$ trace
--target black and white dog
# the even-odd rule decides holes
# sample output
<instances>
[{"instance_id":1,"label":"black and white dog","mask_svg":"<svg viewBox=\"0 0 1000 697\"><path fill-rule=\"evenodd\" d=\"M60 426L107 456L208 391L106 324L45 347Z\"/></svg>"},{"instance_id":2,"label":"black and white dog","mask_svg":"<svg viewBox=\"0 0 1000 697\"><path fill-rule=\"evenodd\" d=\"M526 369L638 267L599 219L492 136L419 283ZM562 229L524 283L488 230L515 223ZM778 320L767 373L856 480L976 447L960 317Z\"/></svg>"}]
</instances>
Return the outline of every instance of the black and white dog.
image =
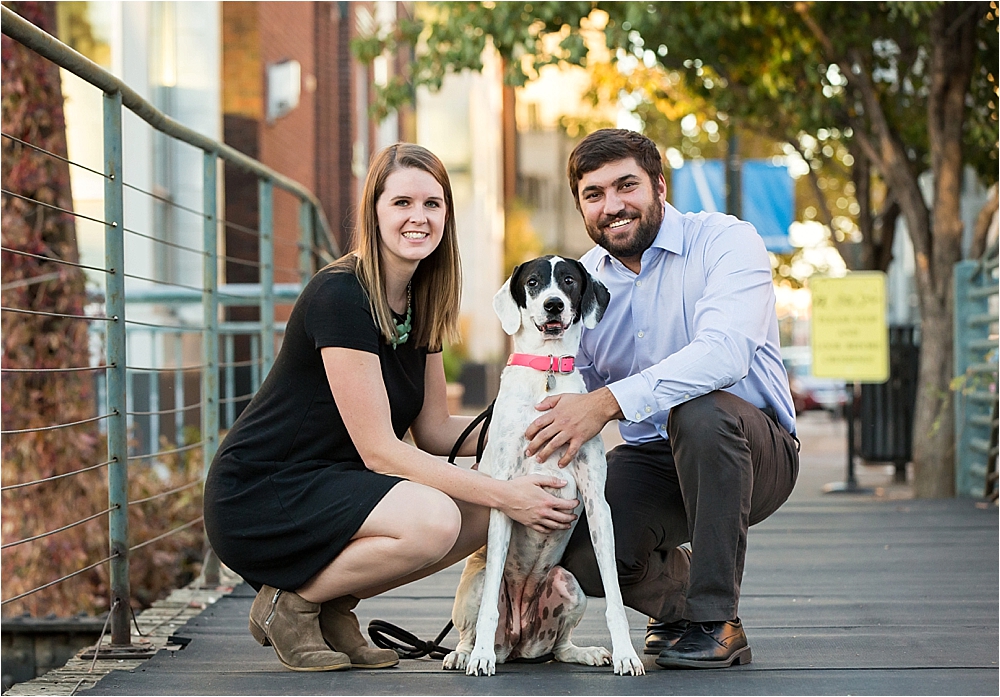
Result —
<instances>
[{"instance_id":1,"label":"black and white dog","mask_svg":"<svg viewBox=\"0 0 1000 697\"><path fill-rule=\"evenodd\" d=\"M460 634L458 647L444 658L443 667L476 675L494 675L496 663L521 658L536 658L551 652L558 661L594 665L613 665L615 674L643 675L644 668L632 645L617 577L611 516L604 494L607 467L603 443L599 435L583 445L572 463L561 470L554 455L545 464L524 456L526 427L540 414L534 407L548 395L585 392L584 380L573 365L584 326L593 328L605 313L610 294L578 261L548 255L519 265L494 298L493 304L505 332L513 336L514 350L502 375L489 438L479 470L501 480L534 473L558 476L568 482L564 488L551 491L556 496L583 500L607 600L606 616L612 639L612 653L601 647L576 647L570 635L585 613L586 598L572 574L558 565L573 530L542 534L514 522L496 509L491 512L487 546L468 558L456 595L452 618Z\"/></svg>"}]
</instances>

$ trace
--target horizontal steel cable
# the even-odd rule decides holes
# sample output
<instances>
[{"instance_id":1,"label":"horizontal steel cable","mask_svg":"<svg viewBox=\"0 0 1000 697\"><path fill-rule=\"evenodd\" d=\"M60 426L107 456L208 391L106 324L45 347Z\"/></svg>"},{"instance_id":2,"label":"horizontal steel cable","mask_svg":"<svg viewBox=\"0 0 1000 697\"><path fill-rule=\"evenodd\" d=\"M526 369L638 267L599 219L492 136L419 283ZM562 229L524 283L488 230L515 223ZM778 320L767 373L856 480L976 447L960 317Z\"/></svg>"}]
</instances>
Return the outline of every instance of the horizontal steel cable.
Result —
<instances>
[{"instance_id":1,"label":"horizontal steel cable","mask_svg":"<svg viewBox=\"0 0 1000 697\"><path fill-rule=\"evenodd\" d=\"M228 263L231 263L249 266L258 267L258 268L262 266L262 262L243 259L226 255L219 255L218 258Z\"/></svg>"},{"instance_id":2,"label":"horizontal steel cable","mask_svg":"<svg viewBox=\"0 0 1000 697\"><path fill-rule=\"evenodd\" d=\"M161 244L199 255L200 256L207 256L207 253L203 250L157 238L150 235L126 228L124 228L124 231L133 235Z\"/></svg>"},{"instance_id":3,"label":"horizontal steel cable","mask_svg":"<svg viewBox=\"0 0 1000 697\"><path fill-rule=\"evenodd\" d=\"M201 403L197 403L189 405L172 409L152 411L130 411L126 412L129 416L152 415L163 415L177 413L187 411L201 407Z\"/></svg>"},{"instance_id":4,"label":"horizontal steel cable","mask_svg":"<svg viewBox=\"0 0 1000 697\"><path fill-rule=\"evenodd\" d=\"M232 402L236 402L251 399L254 395L254 393L251 393L238 396L223 398L218 399L219 403L224 404Z\"/></svg>"},{"instance_id":5,"label":"horizontal steel cable","mask_svg":"<svg viewBox=\"0 0 1000 697\"><path fill-rule=\"evenodd\" d=\"M117 317L96 316L84 315L72 315L68 314L29 310L9 307L0 307L0 310L26 314L57 317L61 318L91 320L117 321Z\"/></svg>"},{"instance_id":6,"label":"horizontal steel cable","mask_svg":"<svg viewBox=\"0 0 1000 697\"><path fill-rule=\"evenodd\" d=\"M186 451L203 445L204 441L199 441L199 442L189 445L163 451L141 455L127 457L127 461L136 461Z\"/></svg>"},{"instance_id":7,"label":"horizontal steel cable","mask_svg":"<svg viewBox=\"0 0 1000 697\"><path fill-rule=\"evenodd\" d=\"M262 359L250 359L252 360L247 360L230 362L226 363L226 362L219 363L217 366L221 368L226 367L248 367L254 365L258 365L262 364Z\"/></svg>"},{"instance_id":8,"label":"horizontal steel cable","mask_svg":"<svg viewBox=\"0 0 1000 697\"><path fill-rule=\"evenodd\" d=\"M117 461L116 458L108 461L67 473L62 474L18 484L0 487L0 491L7 491L22 488L76 475L103 467L105 467Z\"/></svg>"},{"instance_id":9,"label":"horizontal steel cable","mask_svg":"<svg viewBox=\"0 0 1000 697\"><path fill-rule=\"evenodd\" d=\"M17 288L21 288L60 279L62 275L57 271L13 281L0 285L0 291L7 291Z\"/></svg>"},{"instance_id":10,"label":"horizontal steel cable","mask_svg":"<svg viewBox=\"0 0 1000 697\"><path fill-rule=\"evenodd\" d=\"M144 326L154 328L171 330L179 332L204 332L208 327L200 326L167 325L155 323L142 322L142 321L126 319L125 322L128 325Z\"/></svg>"},{"instance_id":11,"label":"horizontal steel cable","mask_svg":"<svg viewBox=\"0 0 1000 697\"><path fill-rule=\"evenodd\" d=\"M120 508L119 504L114 504L105 510L87 517L83 519L54 530L21 540L5 544L0 546L0 550L6 549L53 535L66 530L76 527Z\"/></svg>"},{"instance_id":12,"label":"horizontal steel cable","mask_svg":"<svg viewBox=\"0 0 1000 697\"><path fill-rule=\"evenodd\" d=\"M257 230L221 218L220 221L224 226L259 238L262 234Z\"/></svg>"},{"instance_id":13,"label":"horizontal steel cable","mask_svg":"<svg viewBox=\"0 0 1000 697\"><path fill-rule=\"evenodd\" d=\"M110 365L79 367L57 368L31 368L27 369L15 368L0 368L0 372L17 373L49 373L76 372L105 370L116 367L115 363Z\"/></svg>"},{"instance_id":14,"label":"horizontal steel cable","mask_svg":"<svg viewBox=\"0 0 1000 697\"><path fill-rule=\"evenodd\" d=\"M121 556L119 552L116 552L101 560L79 570L31 590L0 602L0 606L10 603L69 579Z\"/></svg>"},{"instance_id":15,"label":"horizontal steel cable","mask_svg":"<svg viewBox=\"0 0 1000 697\"><path fill-rule=\"evenodd\" d=\"M187 523L141 543L135 545L129 548L130 552L134 551L191 527L204 521L204 516L199 516L199 517Z\"/></svg>"},{"instance_id":16,"label":"horizontal steel cable","mask_svg":"<svg viewBox=\"0 0 1000 697\"><path fill-rule=\"evenodd\" d=\"M290 274L295 276L297 281L300 270L296 268L276 266L272 268L276 272L282 272Z\"/></svg>"},{"instance_id":17,"label":"horizontal steel cable","mask_svg":"<svg viewBox=\"0 0 1000 697\"><path fill-rule=\"evenodd\" d=\"M0 133L4 137L59 160L98 175L106 179L114 179L114 177L74 161L70 160L55 153L23 140L6 133Z\"/></svg>"},{"instance_id":18,"label":"horizontal steel cable","mask_svg":"<svg viewBox=\"0 0 1000 697\"><path fill-rule=\"evenodd\" d=\"M123 273L124 277L156 284L177 287L195 291L203 294L209 292L207 289L189 285L178 282L167 281L145 277L127 273ZM224 293L218 293L220 298L228 300L242 300L246 298L232 295ZM156 304L155 302L150 304Z\"/></svg>"},{"instance_id":19,"label":"horizontal steel cable","mask_svg":"<svg viewBox=\"0 0 1000 697\"><path fill-rule=\"evenodd\" d=\"M150 367L146 367L126 366L126 370L142 372L185 372L204 369L208 366L202 364L197 365L172 367L162 367L158 368Z\"/></svg>"},{"instance_id":20,"label":"horizontal steel cable","mask_svg":"<svg viewBox=\"0 0 1000 697\"><path fill-rule=\"evenodd\" d=\"M211 219L211 216L201 211L177 203L165 197L143 189L123 181L122 186L151 197L166 204L171 206L199 216L206 219Z\"/></svg>"},{"instance_id":21,"label":"horizontal steel cable","mask_svg":"<svg viewBox=\"0 0 1000 697\"><path fill-rule=\"evenodd\" d=\"M272 241L275 246L280 246L288 248L293 248L300 251L300 245L298 241L290 241L283 238L282 237L272 236Z\"/></svg>"},{"instance_id":22,"label":"horizontal steel cable","mask_svg":"<svg viewBox=\"0 0 1000 697\"><path fill-rule=\"evenodd\" d=\"M6 189L0 189L3 193L23 200L32 203L76 217L92 221L106 226L117 227L117 223L110 222L95 218L47 203L21 195Z\"/></svg>"},{"instance_id":23,"label":"horizontal steel cable","mask_svg":"<svg viewBox=\"0 0 1000 697\"><path fill-rule=\"evenodd\" d=\"M127 504L130 506L148 502L157 499L192 488L198 485L203 484L203 480L200 478L170 490L164 491L148 497L131 501Z\"/></svg>"},{"instance_id":24,"label":"horizontal steel cable","mask_svg":"<svg viewBox=\"0 0 1000 697\"><path fill-rule=\"evenodd\" d=\"M93 422L105 419L120 414L117 410L113 412L99 416L73 422L42 427L14 430L4 430L0 431L0 435L8 435L30 433L55 430Z\"/></svg>"},{"instance_id":25,"label":"horizontal steel cable","mask_svg":"<svg viewBox=\"0 0 1000 697\"><path fill-rule=\"evenodd\" d=\"M102 267L96 267L42 255L27 252L6 247L0 247L0 250L15 254L34 258L64 265L107 273L114 273Z\"/></svg>"}]
</instances>

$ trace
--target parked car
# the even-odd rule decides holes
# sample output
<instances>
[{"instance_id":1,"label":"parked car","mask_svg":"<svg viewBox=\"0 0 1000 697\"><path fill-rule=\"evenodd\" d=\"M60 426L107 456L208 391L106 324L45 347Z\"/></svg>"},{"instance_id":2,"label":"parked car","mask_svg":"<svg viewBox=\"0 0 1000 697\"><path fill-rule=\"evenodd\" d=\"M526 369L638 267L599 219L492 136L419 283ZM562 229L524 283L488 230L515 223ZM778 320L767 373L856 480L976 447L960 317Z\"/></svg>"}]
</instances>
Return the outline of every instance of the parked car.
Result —
<instances>
[{"instance_id":1,"label":"parked car","mask_svg":"<svg viewBox=\"0 0 1000 697\"><path fill-rule=\"evenodd\" d=\"M812 410L825 410L836 416L842 415L847 401L847 391L844 381L831 378L824 378L813 376L811 370L812 356L810 346L791 346L782 348L782 360L789 377L789 381L796 413Z\"/></svg>"}]
</instances>

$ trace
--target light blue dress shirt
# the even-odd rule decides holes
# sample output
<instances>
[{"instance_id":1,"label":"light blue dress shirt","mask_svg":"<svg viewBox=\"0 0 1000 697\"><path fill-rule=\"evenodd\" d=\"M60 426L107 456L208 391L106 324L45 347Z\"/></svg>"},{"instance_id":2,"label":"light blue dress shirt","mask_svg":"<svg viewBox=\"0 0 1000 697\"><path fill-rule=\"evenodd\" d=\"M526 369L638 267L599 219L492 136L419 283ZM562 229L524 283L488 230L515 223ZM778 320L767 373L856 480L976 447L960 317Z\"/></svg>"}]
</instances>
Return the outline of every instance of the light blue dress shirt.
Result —
<instances>
[{"instance_id":1,"label":"light blue dress shirt","mask_svg":"<svg viewBox=\"0 0 1000 697\"><path fill-rule=\"evenodd\" d=\"M786 372L782 364L770 262L763 241L752 225L721 213L681 214L668 203L657 237L641 257L641 270L638 276L598 245L580 258L585 267L609 289L612 298L607 312L594 329L584 330L577 362L590 392L606 385L617 399L625 418L619 421L620 433L627 443L636 444L667 438L666 425L670 408L714 390L725 390L760 408L772 406L783 428L795 434L795 416Z\"/></svg>"}]
</instances>

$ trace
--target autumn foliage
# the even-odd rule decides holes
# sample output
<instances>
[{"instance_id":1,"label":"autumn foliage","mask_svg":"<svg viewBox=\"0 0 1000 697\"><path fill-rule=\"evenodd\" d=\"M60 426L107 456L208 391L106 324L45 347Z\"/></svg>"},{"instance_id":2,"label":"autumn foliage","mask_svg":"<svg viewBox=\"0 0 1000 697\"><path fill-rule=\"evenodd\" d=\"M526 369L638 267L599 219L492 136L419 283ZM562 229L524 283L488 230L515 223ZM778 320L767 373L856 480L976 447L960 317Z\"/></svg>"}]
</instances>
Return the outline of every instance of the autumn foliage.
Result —
<instances>
[{"instance_id":1,"label":"autumn foliage","mask_svg":"<svg viewBox=\"0 0 1000 697\"><path fill-rule=\"evenodd\" d=\"M97 399L96 380L101 371L35 372L90 365L88 320L6 311L2 312L2 430L2 486L2 541L6 545L69 525L108 509L107 466L20 488L7 488L101 465L109 458L98 421L47 431L8 433L91 419L108 411ZM2 42L2 178L4 190L66 210L73 210L68 164L5 136L11 136L63 157L68 155L59 68L4 35ZM50 260L78 261L74 217L4 192L2 206L2 307L74 316L86 315L86 281L82 269ZM59 533L2 550L2 586L4 601L89 566L109 556L107 515L102 516ZM143 607L192 576L201 545L202 528L196 526L140 549L130 558L133 606ZM3 614L64 615L107 610L109 592L108 564L102 564L63 582L3 606ZM130 507L131 545L151 538L201 515L200 487ZM130 463L130 501L151 496L197 478L202 468L198 457L152 465L148 459ZM51 34L54 30L55 3L19 2L7 6Z\"/></svg>"}]
</instances>

